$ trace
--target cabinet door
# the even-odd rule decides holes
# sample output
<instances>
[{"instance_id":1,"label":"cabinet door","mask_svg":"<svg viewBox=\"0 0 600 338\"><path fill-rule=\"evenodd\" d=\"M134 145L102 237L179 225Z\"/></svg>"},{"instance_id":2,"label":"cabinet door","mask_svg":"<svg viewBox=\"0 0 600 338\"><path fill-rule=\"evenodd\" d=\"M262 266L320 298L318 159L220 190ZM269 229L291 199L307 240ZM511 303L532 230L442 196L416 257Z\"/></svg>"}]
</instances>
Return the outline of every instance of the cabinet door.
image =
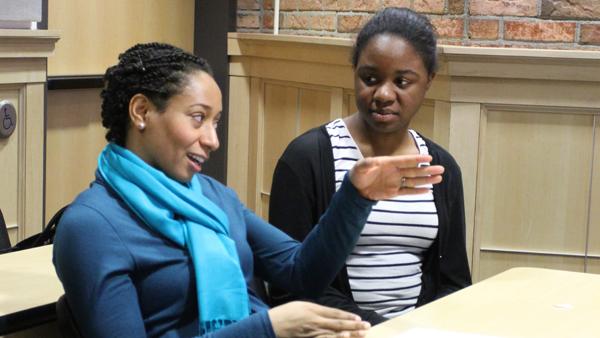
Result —
<instances>
[{"instance_id":1,"label":"cabinet door","mask_svg":"<svg viewBox=\"0 0 600 338\"><path fill-rule=\"evenodd\" d=\"M583 271L587 235L590 188L590 175L592 168L593 122L595 116L587 114L515 110L488 109L485 130L481 138L476 217L476 225L480 238L480 258L478 279L482 279L514 266L537 266L578 271Z\"/></svg>"},{"instance_id":2,"label":"cabinet door","mask_svg":"<svg viewBox=\"0 0 600 338\"><path fill-rule=\"evenodd\" d=\"M591 189L590 212L588 243L588 256L586 264L587 272L596 273L600 273L600 112L595 118L594 161L592 171L592 184Z\"/></svg>"},{"instance_id":3,"label":"cabinet door","mask_svg":"<svg viewBox=\"0 0 600 338\"><path fill-rule=\"evenodd\" d=\"M8 84L0 86L0 100L8 100L14 105L16 112L16 126L13 133L7 138L0 139L0 207L3 212L9 231L9 235L12 245L16 242L41 231L43 223L43 201L44 133L44 84L36 84L14 85Z\"/></svg>"},{"instance_id":4,"label":"cabinet door","mask_svg":"<svg viewBox=\"0 0 600 338\"><path fill-rule=\"evenodd\" d=\"M0 188L2 192L0 195L0 208L4 216L8 229L10 241L14 245L18 239L18 205L19 197L23 195L19 193L20 187L22 190L22 175L20 175L19 140L23 133L22 126L22 121L21 106L19 100L19 89L12 86L2 86L0 89L0 101L8 101L14 106L17 114L16 126L11 136L7 138L0 138Z\"/></svg>"}]
</instances>

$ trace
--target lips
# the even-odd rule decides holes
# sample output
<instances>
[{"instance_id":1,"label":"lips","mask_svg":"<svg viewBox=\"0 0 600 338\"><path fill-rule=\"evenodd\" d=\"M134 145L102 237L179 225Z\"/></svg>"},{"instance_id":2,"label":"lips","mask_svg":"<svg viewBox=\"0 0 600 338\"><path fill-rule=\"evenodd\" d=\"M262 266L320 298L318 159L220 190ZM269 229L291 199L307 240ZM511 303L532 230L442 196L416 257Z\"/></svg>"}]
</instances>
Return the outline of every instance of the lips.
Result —
<instances>
[{"instance_id":1,"label":"lips","mask_svg":"<svg viewBox=\"0 0 600 338\"><path fill-rule=\"evenodd\" d=\"M373 119L377 122L383 122L383 123L397 120L399 117L399 113L389 110L371 110L370 113Z\"/></svg>"},{"instance_id":2,"label":"lips","mask_svg":"<svg viewBox=\"0 0 600 338\"><path fill-rule=\"evenodd\" d=\"M187 156L191 163L195 171L199 172L201 170L202 166L206 159L202 156L196 154L190 153L188 153Z\"/></svg>"}]
</instances>

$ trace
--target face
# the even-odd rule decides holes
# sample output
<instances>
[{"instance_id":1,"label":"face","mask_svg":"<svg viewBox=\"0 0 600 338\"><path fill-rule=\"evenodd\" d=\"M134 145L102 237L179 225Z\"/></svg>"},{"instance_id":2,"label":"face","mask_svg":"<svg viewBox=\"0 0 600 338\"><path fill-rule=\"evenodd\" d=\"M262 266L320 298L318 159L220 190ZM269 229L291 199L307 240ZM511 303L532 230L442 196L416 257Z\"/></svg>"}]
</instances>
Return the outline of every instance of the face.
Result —
<instances>
[{"instance_id":1,"label":"face","mask_svg":"<svg viewBox=\"0 0 600 338\"><path fill-rule=\"evenodd\" d=\"M222 99L220 90L212 77L205 72L197 71L188 75L188 82L181 93L172 97L168 102L166 109L162 112L157 111L152 104L145 116L146 127L141 134L141 143L138 155L148 163L156 168L161 170L171 178L184 183L190 181L194 174L200 172L205 161L207 161L211 152L217 150L219 146L216 130L222 109Z\"/></svg>"},{"instance_id":2,"label":"face","mask_svg":"<svg viewBox=\"0 0 600 338\"><path fill-rule=\"evenodd\" d=\"M421 58L409 42L400 37L389 34L382 34L371 38L360 54L355 71L355 86L356 102L360 117L366 124L368 128L376 132L389 133L405 130L418 110L431 83L433 75L429 75Z\"/></svg>"}]
</instances>

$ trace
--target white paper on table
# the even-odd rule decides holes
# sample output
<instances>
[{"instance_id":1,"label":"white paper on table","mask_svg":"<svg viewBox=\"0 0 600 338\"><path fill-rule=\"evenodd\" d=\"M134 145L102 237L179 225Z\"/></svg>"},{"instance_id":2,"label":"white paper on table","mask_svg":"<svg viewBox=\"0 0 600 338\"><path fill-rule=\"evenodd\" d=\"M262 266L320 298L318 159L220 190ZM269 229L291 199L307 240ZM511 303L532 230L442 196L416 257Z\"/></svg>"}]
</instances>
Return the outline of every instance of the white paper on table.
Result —
<instances>
[{"instance_id":1,"label":"white paper on table","mask_svg":"<svg viewBox=\"0 0 600 338\"><path fill-rule=\"evenodd\" d=\"M393 336L393 338L499 338L501 337L485 335L469 333L448 331L444 330L433 329L423 328L414 328L407 331L397 335Z\"/></svg>"}]
</instances>

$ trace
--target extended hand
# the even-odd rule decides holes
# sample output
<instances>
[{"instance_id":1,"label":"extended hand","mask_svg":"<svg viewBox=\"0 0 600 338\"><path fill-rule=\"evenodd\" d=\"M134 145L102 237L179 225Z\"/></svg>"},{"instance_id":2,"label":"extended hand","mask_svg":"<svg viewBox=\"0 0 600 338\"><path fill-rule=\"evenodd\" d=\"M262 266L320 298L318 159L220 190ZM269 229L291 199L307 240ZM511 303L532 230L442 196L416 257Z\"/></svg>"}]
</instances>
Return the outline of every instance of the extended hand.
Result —
<instances>
[{"instance_id":1,"label":"extended hand","mask_svg":"<svg viewBox=\"0 0 600 338\"><path fill-rule=\"evenodd\" d=\"M436 184L442 181L441 175L444 171L443 167L438 165L434 166L417 167L419 163L428 163L433 159L428 155L401 155L399 156L392 156L370 157L358 161L349 173L351 181L363 197L373 200L380 200L389 198L400 195L422 194L427 192L428 188L419 188L419 186L430 184Z\"/></svg>"},{"instance_id":2,"label":"extended hand","mask_svg":"<svg viewBox=\"0 0 600 338\"><path fill-rule=\"evenodd\" d=\"M344 311L323 306L307 302L295 301L274 308L268 311L269 316L275 333L278 338L307 337L332 338L345 337L365 337L366 331L371 325L367 322L360 321L360 317Z\"/></svg>"}]
</instances>

